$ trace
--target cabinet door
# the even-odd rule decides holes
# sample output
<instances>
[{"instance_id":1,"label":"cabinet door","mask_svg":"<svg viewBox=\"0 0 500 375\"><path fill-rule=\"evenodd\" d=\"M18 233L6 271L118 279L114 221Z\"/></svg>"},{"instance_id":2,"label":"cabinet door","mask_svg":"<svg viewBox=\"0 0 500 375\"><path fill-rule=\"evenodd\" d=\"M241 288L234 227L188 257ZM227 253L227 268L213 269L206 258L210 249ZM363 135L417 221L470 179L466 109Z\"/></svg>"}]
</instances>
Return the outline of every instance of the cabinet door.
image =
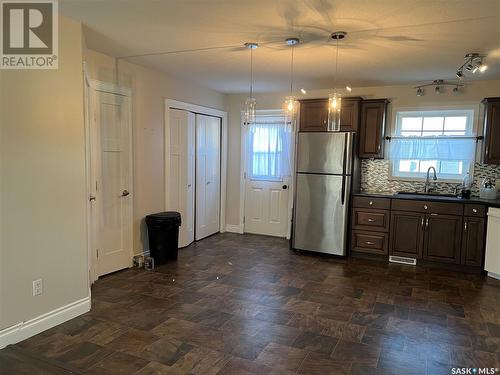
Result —
<instances>
[{"instance_id":1,"label":"cabinet door","mask_svg":"<svg viewBox=\"0 0 500 375\"><path fill-rule=\"evenodd\" d=\"M485 221L483 218L471 217L465 217L464 222L462 238L462 242L461 263L470 266L480 266L482 265L484 249Z\"/></svg>"},{"instance_id":2,"label":"cabinet door","mask_svg":"<svg viewBox=\"0 0 500 375\"><path fill-rule=\"evenodd\" d=\"M345 131L354 132L358 131L359 119L359 109L361 98L346 98L342 99L340 119L341 131Z\"/></svg>"},{"instance_id":3,"label":"cabinet door","mask_svg":"<svg viewBox=\"0 0 500 375\"><path fill-rule=\"evenodd\" d=\"M425 214L410 212L405 212L393 211L391 214L391 222L390 226L391 230L390 239L390 254L392 255L415 258L422 258L423 230L425 218Z\"/></svg>"},{"instance_id":4,"label":"cabinet door","mask_svg":"<svg viewBox=\"0 0 500 375\"><path fill-rule=\"evenodd\" d=\"M460 262L460 253L462 233L462 216L434 214L426 215L424 248L423 257L426 260L459 264Z\"/></svg>"},{"instance_id":5,"label":"cabinet door","mask_svg":"<svg viewBox=\"0 0 500 375\"><path fill-rule=\"evenodd\" d=\"M327 131L328 109L328 99L313 99L311 100L304 100L300 102L299 129L299 131L304 132L323 132Z\"/></svg>"},{"instance_id":6,"label":"cabinet door","mask_svg":"<svg viewBox=\"0 0 500 375\"><path fill-rule=\"evenodd\" d=\"M359 147L359 158L371 158L380 159L384 157L383 136L384 138L385 129L386 113L388 101L384 99L382 100L366 100L361 103L361 119L359 132L360 136Z\"/></svg>"},{"instance_id":7,"label":"cabinet door","mask_svg":"<svg viewBox=\"0 0 500 375\"><path fill-rule=\"evenodd\" d=\"M485 139L484 162L488 164L500 164L500 98L493 98L491 99L486 99L482 102L485 103Z\"/></svg>"}]
</instances>

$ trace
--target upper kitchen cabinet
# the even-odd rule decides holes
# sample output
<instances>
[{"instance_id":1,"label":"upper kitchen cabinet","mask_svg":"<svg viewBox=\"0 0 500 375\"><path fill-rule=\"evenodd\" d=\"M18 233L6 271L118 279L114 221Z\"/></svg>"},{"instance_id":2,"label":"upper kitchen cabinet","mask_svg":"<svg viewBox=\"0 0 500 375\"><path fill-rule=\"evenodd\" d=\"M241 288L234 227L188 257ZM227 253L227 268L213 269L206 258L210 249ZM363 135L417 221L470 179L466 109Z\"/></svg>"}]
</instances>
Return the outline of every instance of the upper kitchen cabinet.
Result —
<instances>
[{"instance_id":1,"label":"upper kitchen cabinet","mask_svg":"<svg viewBox=\"0 0 500 375\"><path fill-rule=\"evenodd\" d=\"M363 100L360 107L361 113L361 118L359 126L359 145L358 156L361 158L367 158L382 159L384 156L384 141L385 127L387 108L389 101L386 99L373 99L371 100Z\"/></svg>"},{"instance_id":2,"label":"upper kitchen cabinet","mask_svg":"<svg viewBox=\"0 0 500 375\"><path fill-rule=\"evenodd\" d=\"M323 132L327 131L328 113L328 99L309 99L300 101L299 116L299 132Z\"/></svg>"},{"instance_id":3,"label":"upper kitchen cabinet","mask_svg":"<svg viewBox=\"0 0 500 375\"><path fill-rule=\"evenodd\" d=\"M359 116L360 104L363 98L359 97L349 97L347 98L343 98L341 104L341 112L340 117L341 131L354 132L358 132L359 122Z\"/></svg>"},{"instance_id":4,"label":"upper kitchen cabinet","mask_svg":"<svg viewBox=\"0 0 500 375\"><path fill-rule=\"evenodd\" d=\"M304 132L327 132L328 116L328 99L308 99L300 101L299 126L299 131ZM342 99L341 116L341 131L354 132L358 130L359 122L359 116L360 104L363 98L357 97L348 97Z\"/></svg>"},{"instance_id":5,"label":"upper kitchen cabinet","mask_svg":"<svg viewBox=\"0 0 500 375\"><path fill-rule=\"evenodd\" d=\"M482 102L485 106L484 129L484 163L489 164L500 164L500 97L496 97L494 98L485 98Z\"/></svg>"}]
</instances>

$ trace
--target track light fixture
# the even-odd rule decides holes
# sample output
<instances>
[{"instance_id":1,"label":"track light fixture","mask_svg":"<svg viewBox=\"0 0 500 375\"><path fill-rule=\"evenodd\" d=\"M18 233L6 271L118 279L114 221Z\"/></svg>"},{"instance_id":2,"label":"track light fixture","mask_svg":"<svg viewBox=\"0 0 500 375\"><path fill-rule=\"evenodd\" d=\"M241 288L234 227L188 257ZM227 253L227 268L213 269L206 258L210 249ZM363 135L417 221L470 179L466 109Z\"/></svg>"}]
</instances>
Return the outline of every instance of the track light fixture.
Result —
<instances>
[{"instance_id":1,"label":"track light fixture","mask_svg":"<svg viewBox=\"0 0 500 375\"><path fill-rule=\"evenodd\" d=\"M420 97L425 95L425 87L433 86L435 94L440 94L444 93L447 86L455 86L452 90L453 94L457 94L460 92L461 88L465 86L464 84L454 82L450 82L442 80L434 80L434 81L427 83L422 84L414 87L416 90L416 96Z\"/></svg>"},{"instance_id":2,"label":"track light fixture","mask_svg":"<svg viewBox=\"0 0 500 375\"><path fill-rule=\"evenodd\" d=\"M464 56L465 62L457 69L456 76L460 79L462 79L464 75L464 70L473 74L479 72L483 72L487 69L487 65L483 64L483 59L487 56L477 53L469 53Z\"/></svg>"}]
</instances>

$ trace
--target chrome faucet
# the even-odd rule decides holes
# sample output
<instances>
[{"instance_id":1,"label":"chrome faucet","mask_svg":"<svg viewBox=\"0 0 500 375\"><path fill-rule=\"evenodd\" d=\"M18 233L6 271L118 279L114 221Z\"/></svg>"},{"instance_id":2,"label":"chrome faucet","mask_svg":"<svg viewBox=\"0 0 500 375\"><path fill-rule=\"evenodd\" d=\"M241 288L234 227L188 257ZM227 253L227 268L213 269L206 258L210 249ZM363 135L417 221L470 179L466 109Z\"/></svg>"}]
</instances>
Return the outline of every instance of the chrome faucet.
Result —
<instances>
[{"instance_id":1,"label":"chrome faucet","mask_svg":"<svg viewBox=\"0 0 500 375\"><path fill-rule=\"evenodd\" d=\"M424 191L426 193L428 193L430 190L430 182L429 177L430 179L430 174L431 168L433 171L433 181L435 181L437 180L437 176L435 167L434 166L430 166L427 171L425 184Z\"/></svg>"}]
</instances>

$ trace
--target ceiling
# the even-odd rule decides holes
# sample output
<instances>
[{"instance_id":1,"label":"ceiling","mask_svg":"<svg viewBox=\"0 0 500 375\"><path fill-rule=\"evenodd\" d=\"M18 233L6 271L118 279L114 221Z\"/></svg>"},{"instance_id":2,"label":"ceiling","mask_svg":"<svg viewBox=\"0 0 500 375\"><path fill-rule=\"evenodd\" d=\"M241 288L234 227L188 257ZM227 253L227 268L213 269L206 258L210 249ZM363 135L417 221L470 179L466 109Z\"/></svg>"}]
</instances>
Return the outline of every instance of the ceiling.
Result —
<instances>
[{"instance_id":1,"label":"ceiling","mask_svg":"<svg viewBox=\"0 0 500 375\"><path fill-rule=\"evenodd\" d=\"M225 93L239 93L248 91L250 52L243 47L243 42L257 42L261 45L254 53L255 92L283 91L289 88L290 66L290 48L283 43L286 37L297 37L302 40L295 50L295 86L311 89L332 87L335 62L335 44L329 36L330 32L341 30L348 32L347 38L340 42L338 85L362 86L408 84L437 79L455 79L455 72L467 51L487 54L488 71L469 79L500 79L500 0L233 0L59 0L61 13L83 22L89 48L170 74ZM201 49L180 53L160 53ZM135 56L156 53L150 56Z\"/></svg>"}]
</instances>

